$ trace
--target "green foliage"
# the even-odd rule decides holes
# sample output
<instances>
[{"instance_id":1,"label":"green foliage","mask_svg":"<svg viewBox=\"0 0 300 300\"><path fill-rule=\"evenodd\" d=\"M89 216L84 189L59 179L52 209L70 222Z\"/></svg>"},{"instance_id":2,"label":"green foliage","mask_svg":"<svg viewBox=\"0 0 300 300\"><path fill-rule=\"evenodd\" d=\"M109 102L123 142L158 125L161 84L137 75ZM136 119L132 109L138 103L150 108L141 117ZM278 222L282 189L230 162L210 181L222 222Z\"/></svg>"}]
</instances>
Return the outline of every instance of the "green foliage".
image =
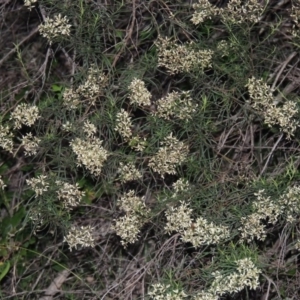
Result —
<instances>
[{"instance_id":1,"label":"green foliage","mask_svg":"<svg viewBox=\"0 0 300 300\"><path fill-rule=\"evenodd\" d=\"M214 279L212 272L231 275L236 268L236 261L248 258L263 271L259 282L264 290L266 277L275 282L282 297L297 297L299 293L286 285L296 281L297 269L290 264L289 257L295 258L300 248L297 243L300 239L297 220L288 220L283 212L273 224L269 218L255 215L266 234L265 241L254 237L251 243L241 239L242 223L258 211L254 206L259 191L263 190L270 203L277 204L288 189L299 182L299 128L290 137L283 131L284 125L297 122L299 106L296 86L299 40L291 33L299 24L290 10L272 12L272 2L262 9L260 17L253 22L256 12L254 8L241 20L244 13L235 2L199 8L184 1L77 1L39 0L29 12L27 7L19 8L34 28L60 13L70 24L70 34L56 37L53 42L39 35L32 43L37 44L36 57L20 41L10 41L14 50L0 64L19 78L12 86L4 87L0 94L0 129L8 126L11 137L0 131L0 173L5 187L0 186L0 245L0 280L10 295L12 285L20 294L30 286L35 297L40 297L38 290L45 290L60 272L67 269L74 270L72 279L64 279L62 285L63 297L73 299L121 299L146 297L149 286L159 282L167 286L166 292L183 291L193 300L199 291L207 291ZM270 88L274 102L260 110L253 104L264 92L252 94L248 85L251 77L259 78ZM39 116L31 127L22 123L20 129L14 126L13 112L22 103L37 107ZM163 104L172 109L167 96L174 92L190 92L191 102L176 109L176 115L166 116ZM184 234L194 237L206 233L211 238L222 225L229 230L229 236L216 244L204 241L198 248ZM185 222L184 229L166 233L167 212L176 211L184 202L189 208L174 217L173 223ZM261 298L263 293L252 294L245 283L245 291L227 294L230 299L250 299L250 294ZM23 137L29 133L39 139L36 152L28 150L32 145L24 145ZM137 179L122 180L122 162L124 174L133 177L128 164L142 174ZM296 103L297 112L284 114L283 109L288 100ZM280 116L279 122L268 123L268 109L273 109L273 117ZM120 242L136 233L134 242L123 247ZM120 123L117 116L124 110L130 118ZM197 234L197 223L202 217L207 223ZM130 86L134 79L142 81L145 88ZM13 154L6 151L3 144L13 142ZM151 94L150 105L142 104L147 91ZM176 185L183 178L189 185L181 190ZM29 182L42 176L46 177L36 185ZM273 252L279 242L282 253ZM74 239L78 247L70 252ZM201 20L201 13L212 14ZM276 257L281 264L275 269ZM58 25L53 30L64 32ZM138 95L133 102L131 92ZM231 3L237 6L230 12ZM126 196L132 190L134 195ZM252 4L256 1L243 1Z\"/></svg>"}]
</instances>

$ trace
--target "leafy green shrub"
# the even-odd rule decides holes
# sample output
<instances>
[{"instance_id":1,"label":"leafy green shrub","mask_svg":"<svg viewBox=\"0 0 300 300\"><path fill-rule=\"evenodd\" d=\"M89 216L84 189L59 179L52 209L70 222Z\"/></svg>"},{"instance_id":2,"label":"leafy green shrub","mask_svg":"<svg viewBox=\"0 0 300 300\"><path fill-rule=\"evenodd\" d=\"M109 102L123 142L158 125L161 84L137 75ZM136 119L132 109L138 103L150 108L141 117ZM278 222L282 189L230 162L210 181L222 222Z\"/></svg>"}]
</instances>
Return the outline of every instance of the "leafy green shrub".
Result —
<instances>
[{"instance_id":1,"label":"leafy green shrub","mask_svg":"<svg viewBox=\"0 0 300 300\"><path fill-rule=\"evenodd\" d=\"M34 246L41 252L54 241L56 262L49 256L53 265L75 270L73 285L65 281L62 293L78 298L74 286L84 290L88 296L103 299L164 299L255 299L259 297L294 297L299 292L286 288L285 282L295 282L297 274L292 266L299 254L299 203L298 169L299 107L294 78L285 67L297 59L294 53L299 47L298 22L299 8L291 4L286 14L278 15L271 22L273 2L263 5L255 0L244 1L232 0L225 4L213 4L206 0L193 1L191 5L183 1L78 1L38 0L23 3L32 15L38 11L42 20L38 27L40 41L47 44L46 58L39 78L27 76L28 90L11 101L5 101L10 91L4 92L1 101L0 145L1 149L0 189L5 217L1 217L3 253L5 264L0 274L8 291L13 274L10 270L19 250L9 251L10 242L31 251ZM44 282L30 278L32 293L45 288ZM17 52L20 70L27 74L21 51ZM10 181L11 174L19 172L17 189ZM39 80L42 86L34 97L34 82ZM52 271L46 270L46 283L51 286ZM284 18L290 22L289 30L283 34ZM54 71L63 68L66 75L58 76ZM285 36L289 37L279 44L275 43ZM173 275L166 277L166 269Z\"/></svg>"}]
</instances>

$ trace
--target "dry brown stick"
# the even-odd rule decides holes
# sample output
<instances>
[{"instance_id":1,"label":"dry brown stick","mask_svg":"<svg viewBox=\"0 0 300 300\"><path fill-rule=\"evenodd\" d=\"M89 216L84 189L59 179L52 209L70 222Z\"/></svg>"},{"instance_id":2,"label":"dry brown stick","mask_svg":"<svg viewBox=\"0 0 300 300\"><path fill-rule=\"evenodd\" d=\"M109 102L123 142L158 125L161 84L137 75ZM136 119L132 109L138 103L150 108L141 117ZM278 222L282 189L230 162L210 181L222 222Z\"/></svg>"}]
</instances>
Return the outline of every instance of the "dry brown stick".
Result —
<instances>
[{"instance_id":1,"label":"dry brown stick","mask_svg":"<svg viewBox=\"0 0 300 300\"><path fill-rule=\"evenodd\" d=\"M45 296L42 297L38 300L52 300L54 295L59 292L60 289L62 285L66 280L70 273L70 271L68 270L63 270L63 271L58 274L58 275L52 282L46 290L45 292Z\"/></svg>"},{"instance_id":2,"label":"dry brown stick","mask_svg":"<svg viewBox=\"0 0 300 300\"><path fill-rule=\"evenodd\" d=\"M121 49L117 54L113 62L112 66L115 67L119 59L127 44L132 35L133 30L135 21L136 21L136 1L134 0L132 2L132 7L133 11L132 16L132 20L130 24L130 27L125 37L124 43Z\"/></svg>"},{"instance_id":3,"label":"dry brown stick","mask_svg":"<svg viewBox=\"0 0 300 300\"><path fill-rule=\"evenodd\" d=\"M18 44L5 55L0 61L0 66L13 54L17 51L17 47L18 48L24 43L28 40L38 32L38 27L37 27L31 31L26 37L22 39L20 43Z\"/></svg>"},{"instance_id":4,"label":"dry brown stick","mask_svg":"<svg viewBox=\"0 0 300 300\"><path fill-rule=\"evenodd\" d=\"M266 162L259 176L260 178L266 169L271 158L271 157L275 150L277 146L281 140L283 136L283 132L279 137L278 139L272 148L270 153L269 154Z\"/></svg>"},{"instance_id":5,"label":"dry brown stick","mask_svg":"<svg viewBox=\"0 0 300 300\"><path fill-rule=\"evenodd\" d=\"M272 86L271 88L273 91L275 87L279 78L286 66L293 58L297 53L298 52L294 52L290 54L287 59L283 62L279 71L277 74ZM271 77L275 76L274 75L273 73Z\"/></svg>"}]
</instances>

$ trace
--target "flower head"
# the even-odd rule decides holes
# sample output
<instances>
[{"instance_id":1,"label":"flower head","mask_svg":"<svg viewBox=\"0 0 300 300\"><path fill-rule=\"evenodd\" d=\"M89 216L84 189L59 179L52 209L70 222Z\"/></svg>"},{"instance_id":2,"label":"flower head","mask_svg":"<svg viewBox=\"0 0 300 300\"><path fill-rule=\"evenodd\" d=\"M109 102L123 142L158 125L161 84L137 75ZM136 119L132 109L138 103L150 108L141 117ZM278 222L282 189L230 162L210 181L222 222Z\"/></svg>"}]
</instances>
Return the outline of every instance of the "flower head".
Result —
<instances>
[{"instance_id":1,"label":"flower head","mask_svg":"<svg viewBox=\"0 0 300 300\"><path fill-rule=\"evenodd\" d=\"M27 104L23 103L19 105L18 105L15 109L11 114L10 119L14 120L15 126L13 126L17 129L21 129L22 124L29 126L29 127L33 125L38 118L40 118L39 113L38 107L36 106L31 106Z\"/></svg>"},{"instance_id":2,"label":"flower head","mask_svg":"<svg viewBox=\"0 0 300 300\"><path fill-rule=\"evenodd\" d=\"M26 181L29 186L30 184L31 189L35 191L36 195L34 196L37 197L47 191L49 187L49 185L46 180L47 178L48 177L44 175L40 175L36 177L38 178L27 179Z\"/></svg>"},{"instance_id":3,"label":"flower head","mask_svg":"<svg viewBox=\"0 0 300 300\"><path fill-rule=\"evenodd\" d=\"M69 36L70 34L70 30L71 26L66 16L62 17L60 13L52 19L48 17L45 18L44 23L39 26L39 30L42 36L48 39L50 43L50 44L58 37L65 36Z\"/></svg>"},{"instance_id":4,"label":"flower head","mask_svg":"<svg viewBox=\"0 0 300 300\"><path fill-rule=\"evenodd\" d=\"M151 96L150 92L146 89L145 84L142 80L135 78L134 78L129 87L130 92L130 96L129 96L131 105L132 104L137 104L143 106L150 106L151 104L151 100L150 102Z\"/></svg>"},{"instance_id":5,"label":"flower head","mask_svg":"<svg viewBox=\"0 0 300 300\"><path fill-rule=\"evenodd\" d=\"M22 139L22 144L20 144L24 147L25 151L25 156L31 156L36 154L39 146L40 139L32 135L32 133L27 133L25 137L24 135Z\"/></svg>"},{"instance_id":6,"label":"flower head","mask_svg":"<svg viewBox=\"0 0 300 300\"><path fill-rule=\"evenodd\" d=\"M77 249L78 246L85 247L93 247L95 246L94 242L95 240L93 236L93 228L90 227L92 226L84 226L78 227L72 226L69 231L67 235L65 236L63 241L68 243L71 252L73 248Z\"/></svg>"},{"instance_id":7,"label":"flower head","mask_svg":"<svg viewBox=\"0 0 300 300\"><path fill-rule=\"evenodd\" d=\"M108 151L102 147L102 141L94 137L84 139L76 138L72 140L70 144L72 149L77 156L78 166L85 166L93 175L100 176L102 167L108 156Z\"/></svg>"}]
</instances>

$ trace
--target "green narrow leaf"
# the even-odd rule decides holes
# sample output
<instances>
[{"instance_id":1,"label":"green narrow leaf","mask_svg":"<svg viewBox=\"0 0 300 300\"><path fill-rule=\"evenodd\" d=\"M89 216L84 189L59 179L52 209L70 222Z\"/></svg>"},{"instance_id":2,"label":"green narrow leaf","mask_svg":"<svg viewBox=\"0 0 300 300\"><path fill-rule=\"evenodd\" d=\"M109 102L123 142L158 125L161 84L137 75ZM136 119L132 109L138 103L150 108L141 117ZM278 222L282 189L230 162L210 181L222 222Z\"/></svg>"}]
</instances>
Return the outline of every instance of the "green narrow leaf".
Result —
<instances>
[{"instance_id":1,"label":"green narrow leaf","mask_svg":"<svg viewBox=\"0 0 300 300\"><path fill-rule=\"evenodd\" d=\"M62 86L59 86L54 84L53 86L52 84L52 91L57 92L61 92L62 90Z\"/></svg>"},{"instance_id":2,"label":"green narrow leaf","mask_svg":"<svg viewBox=\"0 0 300 300\"><path fill-rule=\"evenodd\" d=\"M10 261L7 261L3 263L0 263L0 281L6 276L10 268Z\"/></svg>"}]
</instances>

